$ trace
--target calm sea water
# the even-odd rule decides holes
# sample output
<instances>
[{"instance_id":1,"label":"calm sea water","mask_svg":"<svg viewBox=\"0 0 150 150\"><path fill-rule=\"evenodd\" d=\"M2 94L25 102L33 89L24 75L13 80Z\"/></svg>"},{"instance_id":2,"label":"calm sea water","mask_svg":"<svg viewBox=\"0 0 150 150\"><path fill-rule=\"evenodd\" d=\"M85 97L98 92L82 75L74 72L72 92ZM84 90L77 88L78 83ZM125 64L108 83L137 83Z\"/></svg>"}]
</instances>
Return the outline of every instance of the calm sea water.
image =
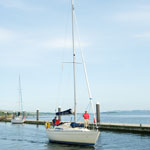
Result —
<instances>
[{"instance_id":1,"label":"calm sea water","mask_svg":"<svg viewBox=\"0 0 150 150\"><path fill-rule=\"evenodd\" d=\"M102 122L107 122L111 123L109 122L116 123L123 123L140 124L150 124L150 111L146 112L148 113L144 112L129 112L107 113L102 113L100 116L101 123ZM54 117L54 115L50 114L48 115L42 115L38 118L41 120L47 120L51 121ZM73 117L69 116L64 116L63 118L62 116L62 121L73 121ZM82 122L84 121L82 116L84 115L82 114L78 114L77 120ZM36 118L36 116L32 116L27 118L29 120L35 120ZM92 119L89 121L93 121L93 117L94 116L90 115L90 119Z\"/></svg>"},{"instance_id":2,"label":"calm sea water","mask_svg":"<svg viewBox=\"0 0 150 150\"><path fill-rule=\"evenodd\" d=\"M89 147L77 146L72 146L70 145L49 143L46 134L45 127L43 126L29 125L26 124L22 125L13 125L10 123L0 123L0 150L31 150L29 149L36 150L95 150L146 150L150 150L150 136L146 135L138 134L125 133L117 132L111 132L101 131L101 133L97 142L97 143L94 148ZM103 114L101 117L101 121L103 118L103 122L116 122L137 123L150 123L150 117L147 115L134 115L136 114L125 115L119 114L121 115L109 114ZM41 116L41 119L46 120L48 119L48 116ZM28 119L33 119L32 117Z\"/></svg>"}]
</instances>

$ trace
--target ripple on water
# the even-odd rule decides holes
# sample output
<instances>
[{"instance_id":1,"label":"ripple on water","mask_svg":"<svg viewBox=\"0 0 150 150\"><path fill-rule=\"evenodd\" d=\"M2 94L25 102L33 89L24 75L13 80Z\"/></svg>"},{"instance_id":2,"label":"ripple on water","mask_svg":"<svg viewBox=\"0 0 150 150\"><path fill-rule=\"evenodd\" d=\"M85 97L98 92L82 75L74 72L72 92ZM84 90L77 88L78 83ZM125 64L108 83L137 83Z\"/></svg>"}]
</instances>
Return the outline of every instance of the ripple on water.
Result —
<instances>
[{"instance_id":1,"label":"ripple on water","mask_svg":"<svg viewBox=\"0 0 150 150\"><path fill-rule=\"evenodd\" d=\"M88 147L72 145L63 144L49 143L46 134L44 126L27 125L28 124L22 125L13 125L9 123L0 123L0 149L5 150L11 149L12 150L31 150L29 149L36 150L133 150L131 149L140 150L149 150L150 148L150 136L147 136L139 134L135 134L116 132L101 132L99 138L95 147Z\"/></svg>"}]
</instances>

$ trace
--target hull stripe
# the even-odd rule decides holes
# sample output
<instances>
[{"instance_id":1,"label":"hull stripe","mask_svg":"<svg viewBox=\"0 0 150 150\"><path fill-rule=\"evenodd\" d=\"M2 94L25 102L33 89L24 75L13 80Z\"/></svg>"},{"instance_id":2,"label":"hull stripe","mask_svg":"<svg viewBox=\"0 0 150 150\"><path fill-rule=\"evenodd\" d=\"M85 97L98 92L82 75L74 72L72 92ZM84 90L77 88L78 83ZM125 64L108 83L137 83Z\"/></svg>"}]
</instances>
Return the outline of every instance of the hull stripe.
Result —
<instances>
[{"instance_id":1,"label":"hull stripe","mask_svg":"<svg viewBox=\"0 0 150 150\"><path fill-rule=\"evenodd\" d=\"M81 145L87 145L94 146L96 144L90 143L85 143L73 142L61 141L49 140L49 142L56 143L68 144Z\"/></svg>"}]
</instances>

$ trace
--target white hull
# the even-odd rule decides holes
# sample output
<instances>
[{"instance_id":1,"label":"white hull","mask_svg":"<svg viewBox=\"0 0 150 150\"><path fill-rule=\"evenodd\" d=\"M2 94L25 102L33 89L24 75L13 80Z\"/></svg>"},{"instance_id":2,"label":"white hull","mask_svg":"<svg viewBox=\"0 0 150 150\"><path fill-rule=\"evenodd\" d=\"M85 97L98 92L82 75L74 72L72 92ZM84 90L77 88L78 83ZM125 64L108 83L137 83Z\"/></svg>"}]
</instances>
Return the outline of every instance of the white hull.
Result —
<instances>
[{"instance_id":1,"label":"white hull","mask_svg":"<svg viewBox=\"0 0 150 150\"><path fill-rule=\"evenodd\" d=\"M23 124L25 120L26 119L19 118L21 117L17 117L13 119L11 119L11 123L14 124Z\"/></svg>"},{"instance_id":2,"label":"white hull","mask_svg":"<svg viewBox=\"0 0 150 150\"><path fill-rule=\"evenodd\" d=\"M47 128L47 134L50 142L64 143L71 144L88 145L95 145L100 133L99 131L94 130L90 130L83 128L64 128L57 126L59 127L57 127L53 129L49 128L48 130Z\"/></svg>"}]
</instances>

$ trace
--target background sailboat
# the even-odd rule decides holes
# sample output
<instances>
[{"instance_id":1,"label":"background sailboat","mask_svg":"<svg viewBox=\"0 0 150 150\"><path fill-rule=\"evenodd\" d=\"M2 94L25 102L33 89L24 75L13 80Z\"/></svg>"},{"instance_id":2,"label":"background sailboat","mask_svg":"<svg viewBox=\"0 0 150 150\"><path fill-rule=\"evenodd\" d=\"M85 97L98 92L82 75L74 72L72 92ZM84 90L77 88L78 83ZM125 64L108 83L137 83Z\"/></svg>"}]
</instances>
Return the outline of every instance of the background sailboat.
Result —
<instances>
[{"instance_id":1,"label":"background sailboat","mask_svg":"<svg viewBox=\"0 0 150 150\"><path fill-rule=\"evenodd\" d=\"M24 123L25 119L23 113L23 109L22 98L22 94L21 85L20 74L19 76L19 111L14 114L13 113L13 117L11 121L12 124L20 124Z\"/></svg>"},{"instance_id":2,"label":"background sailboat","mask_svg":"<svg viewBox=\"0 0 150 150\"><path fill-rule=\"evenodd\" d=\"M64 123L66 124L62 124L53 128L48 128L46 129L48 137L50 142L65 143L72 144L89 145L95 145L100 133L98 130L90 130L86 128L79 126L78 127L74 126L73 127L71 123ZM74 14L74 0L72 0L72 37L73 55L73 70L74 88L74 121L76 124L77 120L77 115L76 94L76 54L74 42L74 23L75 19ZM92 103L92 99L90 90L87 76L85 62L84 64L83 54L81 53L83 65L84 66L84 70L87 84L89 92L89 95L90 103L93 107Z\"/></svg>"}]
</instances>

